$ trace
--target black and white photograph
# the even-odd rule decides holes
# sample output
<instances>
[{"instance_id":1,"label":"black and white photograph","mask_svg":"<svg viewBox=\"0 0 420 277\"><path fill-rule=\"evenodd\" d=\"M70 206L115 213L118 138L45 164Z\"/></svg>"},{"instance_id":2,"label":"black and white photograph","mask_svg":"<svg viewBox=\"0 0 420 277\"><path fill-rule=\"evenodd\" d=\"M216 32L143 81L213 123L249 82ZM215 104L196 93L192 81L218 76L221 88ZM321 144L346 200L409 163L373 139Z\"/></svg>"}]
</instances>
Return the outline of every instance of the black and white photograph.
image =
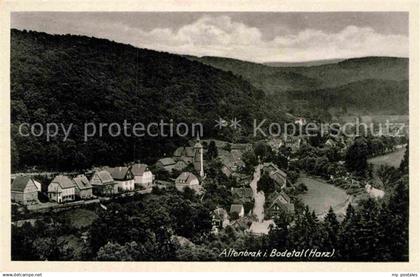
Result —
<instances>
[{"instance_id":1,"label":"black and white photograph","mask_svg":"<svg viewBox=\"0 0 420 277\"><path fill-rule=\"evenodd\" d=\"M10 200L11 226L10 245L10 261L123 262L304 262L332 263L345 262L410 262L410 185L410 139L409 86L410 82L409 11L256 11L13 11L10 15Z\"/></svg>"}]
</instances>

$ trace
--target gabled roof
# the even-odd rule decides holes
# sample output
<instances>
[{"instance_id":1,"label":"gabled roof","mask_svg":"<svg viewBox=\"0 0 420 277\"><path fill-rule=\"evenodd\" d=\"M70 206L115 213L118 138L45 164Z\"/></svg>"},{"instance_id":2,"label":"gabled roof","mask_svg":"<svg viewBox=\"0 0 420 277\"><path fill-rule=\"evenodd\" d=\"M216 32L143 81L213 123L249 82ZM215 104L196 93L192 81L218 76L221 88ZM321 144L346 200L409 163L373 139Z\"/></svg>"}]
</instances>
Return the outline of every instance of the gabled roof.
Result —
<instances>
[{"instance_id":1,"label":"gabled roof","mask_svg":"<svg viewBox=\"0 0 420 277\"><path fill-rule=\"evenodd\" d=\"M276 171L280 169L273 163L271 162L268 163L264 163L262 169L265 171L271 172L272 171Z\"/></svg>"},{"instance_id":2,"label":"gabled roof","mask_svg":"<svg viewBox=\"0 0 420 277\"><path fill-rule=\"evenodd\" d=\"M73 180L77 187L81 190L85 189L89 189L92 188L92 187L89 182L86 176L82 174L77 176L76 176Z\"/></svg>"},{"instance_id":3,"label":"gabled roof","mask_svg":"<svg viewBox=\"0 0 420 277\"><path fill-rule=\"evenodd\" d=\"M266 172L268 172L270 177L275 181L279 183L280 183L280 180L278 180L282 178L286 179L287 178L287 174L276 166L275 164L270 162L271 163L264 163L263 167L263 171Z\"/></svg>"},{"instance_id":4,"label":"gabled roof","mask_svg":"<svg viewBox=\"0 0 420 277\"><path fill-rule=\"evenodd\" d=\"M17 176L14 180L11 187L11 191L16 191L23 192L28 184L29 182L33 182L32 178L29 176Z\"/></svg>"},{"instance_id":5,"label":"gabled roof","mask_svg":"<svg viewBox=\"0 0 420 277\"><path fill-rule=\"evenodd\" d=\"M283 184L286 180L287 176L283 171L279 170L277 171L273 171L270 173L269 174L270 178L275 181L275 182L279 184Z\"/></svg>"},{"instance_id":6,"label":"gabled roof","mask_svg":"<svg viewBox=\"0 0 420 277\"><path fill-rule=\"evenodd\" d=\"M192 181L197 180L198 180L196 176L193 174L189 172L182 172L176 179L176 183L183 183L190 184Z\"/></svg>"},{"instance_id":7,"label":"gabled roof","mask_svg":"<svg viewBox=\"0 0 420 277\"><path fill-rule=\"evenodd\" d=\"M181 157L179 157L177 161L180 161L187 164L192 162L192 158L191 157L183 156Z\"/></svg>"},{"instance_id":8,"label":"gabled roof","mask_svg":"<svg viewBox=\"0 0 420 277\"><path fill-rule=\"evenodd\" d=\"M239 188L232 188L231 191L233 197L236 198L242 198L240 199L248 198L252 199L253 197L253 192L251 188L249 187L241 187Z\"/></svg>"},{"instance_id":9,"label":"gabled roof","mask_svg":"<svg viewBox=\"0 0 420 277\"><path fill-rule=\"evenodd\" d=\"M63 175L57 175L51 182L51 183L55 183L59 185L62 189L71 188L75 187L76 186L74 182L68 177Z\"/></svg>"},{"instance_id":10,"label":"gabled roof","mask_svg":"<svg viewBox=\"0 0 420 277\"><path fill-rule=\"evenodd\" d=\"M174 165L170 165L168 166L173 166L173 168L179 171L180 171L184 170L187 166L187 163L183 160L178 160Z\"/></svg>"},{"instance_id":11,"label":"gabled roof","mask_svg":"<svg viewBox=\"0 0 420 277\"><path fill-rule=\"evenodd\" d=\"M164 166L174 165L176 163L173 158L167 157L168 158L163 158L159 160L157 161L161 163L162 163L163 167Z\"/></svg>"},{"instance_id":12,"label":"gabled roof","mask_svg":"<svg viewBox=\"0 0 420 277\"><path fill-rule=\"evenodd\" d=\"M194 157L195 153L195 151L193 147L185 147L185 155L188 157Z\"/></svg>"},{"instance_id":13,"label":"gabled roof","mask_svg":"<svg viewBox=\"0 0 420 277\"><path fill-rule=\"evenodd\" d=\"M290 202L290 198L286 193L282 191L283 192L275 192L271 194L268 201L269 201L269 207L267 208L271 209L276 204L285 206L288 210L294 211L294 207L293 203Z\"/></svg>"},{"instance_id":14,"label":"gabled roof","mask_svg":"<svg viewBox=\"0 0 420 277\"><path fill-rule=\"evenodd\" d=\"M254 234L268 234L270 229L270 226L275 226L275 224L273 220L265 220L262 222L252 222L249 231Z\"/></svg>"},{"instance_id":15,"label":"gabled roof","mask_svg":"<svg viewBox=\"0 0 420 277\"><path fill-rule=\"evenodd\" d=\"M279 199L284 199L288 204L291 201L289 196L283 191L279 192L274 192L269 195L268 200L270 203L270 204L275 201Z\"/></svg>"},{"instance_id":16,"label":"gabled roof","mask_svg":"<svg viewBox=\"0 0 420 277\"><path fill-rule=\"evenodd\" d=\"M106 170L111 174L111 175L114 180L125 180L128 178L129 178L130 169L127 167L113 167L115 168L110 168Z\"/></svg>"},{"instance_id":17,"label":"gabled roof","mask_svg":"<svg viewBox=\"0 0 420 277\"><path fill-rule=\"evenodd\" d=\"M184 151L184 147L178 147L174 152L174 156L177 157L181 157Z\"/></svg>"},{"instance_id":18,"label":"gabled roof","mask_svg":"<svg viewBox=\"0 0 420 277\"><path fill-rule=\"evenodd\" d=\"M230 208L230 213L231 213L235 212L239 214L243 209L244 208L242 204L232 204Z\"/></svg>"},{"instance_id":19,"label":"gabled roof","mask_svg":"<svg viewBox=\"0 0 420 277\"><path fill-rule=\"evenodd\" d=\"M278 174L283 177L286 178L287 176L287 174L283 171L280 169L279 169L275 171L274 174Z\"/></svg>"},{"instance_id":20,"label":"gabled roof","mask_svg":"<svg viewBox=\"0 0 420 277\"><path fill-rule=\"evenodd\" d=\"M132 172L134 176L142 176L146 171L150 171L148 169L148 166L145 164L134 164L131 168L131 172Z\"/></svg>"},{"instance_id":21,"label":"gabled roof","mask_svg":"<svg viewBox=\"0 0 420 277\"><path fill-rule=\"evenodd\" d=\"M104 170L100 171L99 171L95 173L103 184L115 182L114 181L112 177L108 171Z\"/></svg>"},{"instance_id":22,"label":"gabled roof","mask_svg":"<svg viewBox=\"0 0 420 277\"><path fill-rule=\"evenodd\" d=\"M194 147L189 146L187 147L179 147L174 151L174 155L175 157L179 157L184 156L189 157L191 158L195 156L195 151Z\"/></svg>"}]
</instances>

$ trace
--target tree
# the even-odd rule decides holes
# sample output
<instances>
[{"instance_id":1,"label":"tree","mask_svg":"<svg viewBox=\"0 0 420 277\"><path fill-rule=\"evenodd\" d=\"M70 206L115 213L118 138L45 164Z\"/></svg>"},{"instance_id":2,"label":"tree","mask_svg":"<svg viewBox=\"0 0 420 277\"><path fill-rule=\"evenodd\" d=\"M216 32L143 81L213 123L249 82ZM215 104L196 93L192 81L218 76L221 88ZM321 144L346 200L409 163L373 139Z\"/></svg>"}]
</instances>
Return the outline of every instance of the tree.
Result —
<instances>
[{"instance_id":1,"label":"tree","mask_svg":"<svg viewBox=\"0 0 420 277\"><path fill-rule=\"evenodd\" d=\"M400 167L399 166L400 171L404 174L408 174L409 166L409 144L407 144L403 159L401 162Z\"/></svg>"},{"instance_id":2,"label":"tree","mask_svg":"<svg viewBox=\"0 0 420 277\"><path fill-rule=\"evenodd\" d=\"M326 237L324 241L324 247L331 250L337 248L338 234L339 228L340 226L335 213L334 212L334 211L331 206L325 218L323 224L326 231Z\"/></svg>"},{"instance_id":3,"label":"tree","mask_svg":"<svg viewBox=\"0 0 420 277\"><path fill-rule=\"evenodd\" d=\"M391 259L399 261L408 261L409 239L409 204L408 175L404 175L398 182L393 193L390 198L388 206L389 211L388 215L384 220L383 224L386 234L390 251Z\"/></svg>"},{"instance_id":4,"label":"tree","mask_svg":"<svg viewBox=\"0 0 420 277\"><path fill-rule=\"evenodd\" d=\"M97 260L102 261L133 261L140 260L141 257L141 253L138 249L138 243L134 242L128 242L121 246L121 244L108 242L107 244L100 248L97 254Z\"/></svg>"},{"instance_id":5,"label":"tree","mask_svg":"<svg viewBox=\"0 0 420 277\"><path fill-rule=\"evenodd\" d=\"M340 259L347 261L351 261L357 257L359 252L359 245L358 241L360 229L359 222L360 221L359 216L351 204L349 204L346 210L346 215L341 225L338 242L338 248L337 248L339 255Z\"/></svg>"},{"instance_id":6,"label":"tree","mask_svg":"<svg viewBox=\"0 0 420 277\"><path fill-rule=\"evenodd\" d=\"M11 166L12 172L19 168L20 159L19 158L19 152L13 139L11 139L11 150L10 148L11 154Z\"/></svg>"},{"instance_id":7,"label":"tree","mask_svg":"<svg viewBox=\"0 0 420 277\"><path fill-rule=\"evenodd\" d=\"M374 199L370 198L365 201L361 201L360 206L360 220L359 231L358 235L357 242L360 248L357 254L353 259L355 258L360 261L365 261L376 260L377 254L377 249L381 246L379 239L382 235L383 229L379 224L380 209Z\"/></svg>"},{"instance_id":8,"label":"tree","mask_svg":"<svg viewBox=\"0 0 420 277\"><path fill-rule=\"evenodd\" d=\"M303 193L307 191L308 190L307 186L303 183L299 183L296 187L296 188L299 193Z\"/></svg>"},{"instance_id":9,"label":"tree","mask_svg":"<svg viewBox=\"0 0 420 277\"><path fill-rule=\"evenodd\" d=\"M289 159L286 153L279 151L275 156L274 163L280 168L284 170L287 170L288 168Z\"/></svg>"},{"instance_id":10,"label":"tree","mask_svg":"<svg viewBox=\"0 0 420 277\"><path fill-rule=\"evenodd\" d=\"M208 144L207 155L208 159L213 159L217 157L218 155L218 150L214 141L212 141L214 140L210 141L209 146Z\"/></svg>"},{"instance_id":11,"label":"tree","mask_svg":"<svg viewBox=\"0 0 420 277\"><path fill-rule=\"evenodd\" d=\"M360 176L364 176L368 165L367 162L368 153L367 144L364 138L357 138L349 148L347 151L346 156L346 165L349 170L353 172L354 172Z\"/></svg>"},{"instance_id":12,"label":"tree","mask_svg":"<svg viewBox=\"0 0 420 277\"><path fill-rule=\"evenodd\" d=\"M276 185L274 181L269 175L267 172L264 172L261 177L257 184L257 191L262 191L267 195L276 191Z\"/></svg>"},{"instance_id":13,"label":"tree","mask_svg":"<svg viewBox=\"0 0 420 277\"><path fill-rule=\"evenodd\" d=\"M295 225L290 228L290 240L289 244L296 248L304 249L305 248L323 248L323 242L324 232L314 212L315 211L310 211L308 206L306 206L302 214L295 214Z\"/></svg>"},{"instance_id":14,"label":"tree","mask_svg":"<svg viewBox=\"0 0 420 277\"><path fill-rule=\"evenodd\" d=\"M261 142L259 142L255 144L254 148L254 152L257 158L258 158L262 161L264 161L271 158L273 155L273 153L271 147L265 143Z\"/></svg>"},{"instance_id":15,"label":"tree","mask_svg":"<svg viewBox=\"0 0 420 277\"><path fill-rule=\"evenodd\" d=\"M258 165L258 159L254 152L252 151L246 151L243 155L242 157L243 161L245 164L245 171L249 173L253 172L256 165Z\"/></svg>"}]
</instances>

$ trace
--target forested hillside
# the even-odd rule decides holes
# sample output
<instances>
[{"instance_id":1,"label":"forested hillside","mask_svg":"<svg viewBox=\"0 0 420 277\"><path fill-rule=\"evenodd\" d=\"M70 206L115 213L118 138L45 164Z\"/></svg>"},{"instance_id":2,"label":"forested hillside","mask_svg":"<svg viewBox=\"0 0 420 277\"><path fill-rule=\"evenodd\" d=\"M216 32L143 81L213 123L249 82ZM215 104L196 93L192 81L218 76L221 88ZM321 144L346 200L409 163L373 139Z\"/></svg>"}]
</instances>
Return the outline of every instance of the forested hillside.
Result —
<instances>
[{"instance_id":1,"label":"forested hillside","mask_svg":"<svg viewBox=\"0 0 420 277\"><path fill-rule=\"evenodd\" d=\"M85 122L104 123L141 122L146 124L162 120L187 123L200 122L204 124L205 135L238 141L245 141L253 118L259 119L266 118L280 123L286 120L285 111L294 113L303 100L308 103L303 110L328 119L330 109L363 114L408 114L408 60L400 58L372 57L348 60L316 66L286 67L276 67L224 58L183 56L142 49L101 39L70 35L51 35L43 33L12 30L11 51L12 167L16 169L36 165L48 168L71 169L77 167L88 167L95 164L119 164L136 159L153 161L169 153L177 146L186 142L185 138L115 137L105 136L92 138L87 142L82 141L82 127ZM62 136L48 142L43 138L17 136L17 126L23 122L45 124L49 122L74 124L69 140L62 142ZM237 117L245 131L241 133L214 133L214 121L220 117L229 119Z\"/></svg>"},{"instance_id":2,"label":"forested hillside","mask_svg":"<svg viewBox=\"0 0 420 277\"><path fill-rule=\"evenodd\" d=\"M310 66L298 66L294 67L277 64L273 66L217 57L188 57L191 59L200 61L243 77L248 80L254 85L273 97L287 102L287 108L291 108L294 100L307 100L311 105L306 109L323 109L331 104L335 104L334 108L349 110L362 114L382 113L401 114L408 114L408 59L404 58L384 57L373 57L357 58L340 61L333 61L329 64Z\"/></svg>"},{"instance_id":3,"label":"forested hillside","mask_svg":"<svg viewBox=\"0 0 420 277\"><path fill-rule=\"evenodd\" d=\"M69 35L51 35L43 33L12 30L11 39L11 64L12 142L13 168L19 168L35 165L61 169L90 166L94 164L116 164L135 159L146 160L161 157L180 144L184 143L186 139L112 137L108 136L91 138L87 143L82 141L82 125L86 122L141 122L145 124L162 120L167 122L172 119L176 122L202 122L205 127L205 135L210 136L216 119L237 117L241 119L245 128L252 123L251 118L261 118L272 114L266 110L264 92L257 89L248 82L233 74L188 59L182 56L142 49L101 39ZM24 137L17 135L17 126L23 122L39 122L43 124L51 122L75 125L68 141L63 143L61 136L47 143L44 137Z\"/></svg>"},{"instance_id":4,"label":"forested hillside","mask_svg":"<svg viewBox=\"0 0 420 277\"><path fill-rule=\"evenodd\" d=\"M326 109L333 109L339 107L348 112L354 112L364 114L408 114L408 81L381 80L375 79L368 79L366 80L358 81L332 88L319 89L303 91L291 91L290 94L293 99L299 99L304 100L311 99L311 105L322 107Z\"/></svg>"}]
</instances>

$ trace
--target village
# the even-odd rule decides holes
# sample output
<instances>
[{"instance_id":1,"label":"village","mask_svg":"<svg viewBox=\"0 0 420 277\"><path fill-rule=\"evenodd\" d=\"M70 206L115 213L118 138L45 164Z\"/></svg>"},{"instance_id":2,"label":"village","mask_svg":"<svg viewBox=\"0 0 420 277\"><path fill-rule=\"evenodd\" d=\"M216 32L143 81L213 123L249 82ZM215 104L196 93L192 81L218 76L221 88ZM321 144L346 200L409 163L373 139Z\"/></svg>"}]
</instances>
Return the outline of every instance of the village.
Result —
<instances>
[{"instance_id":1,"label":"village","mask_svg":"<svg viewBox=\"0 0 420 277\"><path fill-rule=\"evenodd\" d=\"M11 230L5 233L6 260L12 264L28 261L48 267L47 261L75 261L128 262L131 269L139 260L154 267L155 262L232 262L314 262L401 263L413 260L411 245L412 187L413 138L409 134L411 107L411 57L409 49L409 17L406 12L338 13L273 11L267 12L169 12L111 12L103 12L12 12L5 33L10 63L5 80L9 83L5 111L5 148L11 163L5 164L7 189L6 196L10 218L4 217ZM258 257L230 253L264 253Z\"/></svg>"},{"instance_id":2,"label":"village","mask_svg":"<svg viewBox=\"0 0 420 277\"><path fill-rule=\"evenodd\" d=\"M84 204L99 203L103 200L108 200L113 196L131 196L137 193L151 193L153 187L164 188L168 186L173 186L182 193L187 188L200 196L206 192L201 182L205 182L204 159L204 151L203 146L198 139L193 146L180 147L175 150L172 157L163 158L157 161L154 168L159 171L163 171L168 173L181 172L172 182L162 180L158 180L146 164L134 163L128 166L96 168L84 174L71 175L57 174L49 184L43 184L32 174L12 174L11 198L14 205L25 206L31 211L40 211L50 209L59 209L67 207L79 207ZM244 166L241 156L243 152L248 150L253 146L246 144L237 144L229 151L222 149L226 147L227 143L218 141L221 161L223 165L220 172L228 176L235 176L236 180L241 180L243 187L232 188L231 191L234 201L231 205L229 212L222 208L218 208L213 212L214 226L214 232L228 224L231 217L237 219L231 223L240 224L239 220L245 216L245 207L253 207L254 197L252 188L243 183L248 177L244 174L238 173ZM286 208L289 212L293 212L293 205L285 192L280 192L272 200L269 208L274 215L282 208ZM269 172L271 178L281 187L285 187L287 180L287 174L272 163L264 163L263 170ZM189 166L194 169L194 173L184 170ZM252 214L252 209L247 208L247 214ZM49 200L41 202L39 198L47 198ZM210 141L203 141L207 144Z\"/></svg>"},{"instance_id":3,"label":"village","mask_svg":"<svg viewBox=\"0 0 420 277\"><path fill-rule=\"evenodd\" d=\"M212 231L216 233L230 225L256 235L267 234L272 227L276 218L294 213L296 201L305 200L305 193L314 181L306 176L310 170L302 170L307 173L298 174L296 168L305 169L301 157L306 157L309 140L304 137L290 137L286 139L278 138L270 138L256 144L246 143L231 143L219 140L204 140L196 139L190 140L189 145L178 147L171 156L161 158L152 166L139 162L133 162L119 167L96 167L86 171L66 174L58 173L22 173L12 174L11 197L13 205L18 209L24 207L34 214L47 211L76 208L95 203L106 209L106 204L115 197L129 197L138 194L149 194L155 189L165 189L173 187L178 191L183 193L187 190L200 197L205 196L208 183L206 171L209 167L209 159L220 163L219 174L234 181L235 185L228 188L232 201L228 207L216 207L212 213ZM316 186L325 186L327 194L338 195L335 201L324 203L322 199L317 201L324 205L318 209L319 204L313 204L311 208L315 209L318 218L322 220L329 208L334 208L340 218L344 217L347 206L351 203L356 203L356 199L362 195L380 199L384 197L385 192L370 183L362 183L355 179L344 168L344 161L340 160L333 166L332 171L325 176L329 183L320 183ZM333 150L343 156L354 140L342 137L330 138L326 139L320 149L328 152ZM263 189L263 176L268 179L273 188ZM258 147L267 149L272 154L256 153ZM300 117L295 123L301 125L307 123ZM387 152L396 150L393 145ZM306 204L312 205L311 199ZM336 186L344 188L345 192Z\"/></svg>"}]
</instances>

